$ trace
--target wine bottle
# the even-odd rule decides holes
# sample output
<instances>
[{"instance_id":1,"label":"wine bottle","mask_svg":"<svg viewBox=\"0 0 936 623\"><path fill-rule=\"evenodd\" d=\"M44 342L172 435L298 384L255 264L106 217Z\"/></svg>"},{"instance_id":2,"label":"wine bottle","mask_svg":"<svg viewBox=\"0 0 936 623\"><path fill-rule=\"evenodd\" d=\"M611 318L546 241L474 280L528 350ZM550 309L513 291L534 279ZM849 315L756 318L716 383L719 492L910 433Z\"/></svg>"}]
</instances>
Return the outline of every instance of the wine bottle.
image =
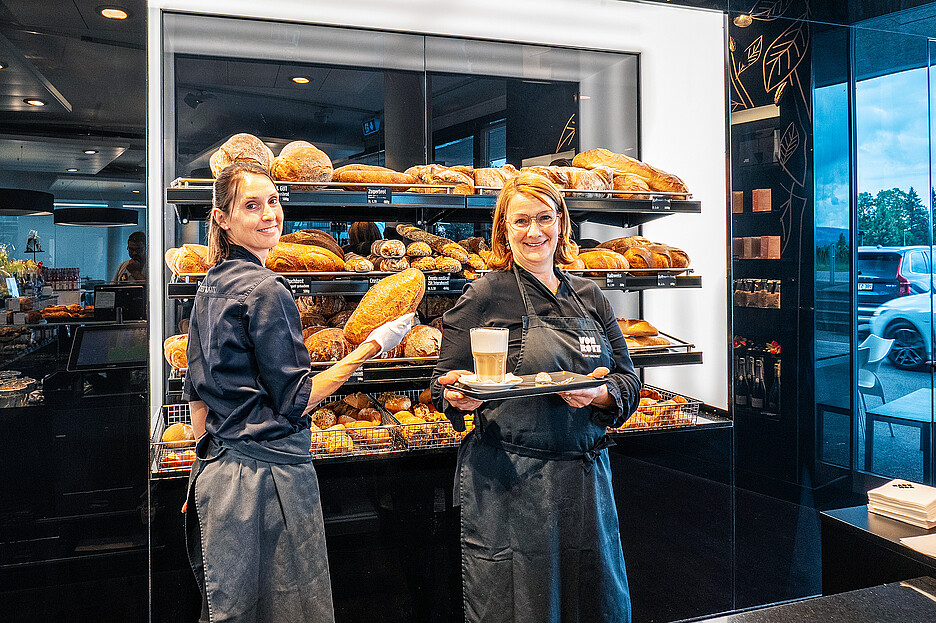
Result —
<instances>
[{"instance_id":1,"label":"wine bottle","mask_svg":"<svg viewBox=\"0 0 936 623\"><path fill-rule=\"evenodd\" d=\"M746 369L744 357L739 357L734 389L735 394L734 399L736 406L747 406L750 392L746 376Z\"/></svg>"},{"instance_id":2,"label":"wine bottle","mask_svg":"<svg viewBox=\"0 0 936 623\"><path fill-rule=\"evenodd\" d=\"M754 383L751 390L751 408L759 410L763 410L766 396L766 388L763 377L763 361L759 359L755 361Z\"/></svg>"},{"instance_id":3,"label":"wine bottle","mask_svg":"<svg viewBox=\"0 0 936 623\"><path fill-rule=\"evenodd\" d=\"M776 414L780 414L780 363L778 360L774 365L774 375L773 382L767 397L767 411Z\"/></svg>"}]
</instances>

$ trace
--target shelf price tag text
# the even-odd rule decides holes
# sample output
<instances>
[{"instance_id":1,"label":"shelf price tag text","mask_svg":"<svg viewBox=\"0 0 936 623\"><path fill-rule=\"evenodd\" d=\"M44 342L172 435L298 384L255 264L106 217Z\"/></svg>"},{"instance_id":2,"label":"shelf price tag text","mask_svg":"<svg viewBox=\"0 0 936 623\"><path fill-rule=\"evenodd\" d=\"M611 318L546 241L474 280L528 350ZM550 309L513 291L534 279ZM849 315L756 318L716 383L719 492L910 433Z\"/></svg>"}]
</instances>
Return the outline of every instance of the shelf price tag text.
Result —
<instances>
[{"instance_id":1,"label":"shelf price tag text","mask_svg":"<svg viewBox=\"0 0 936 623\"><path fill-rule=\"evenodd\" d=\"M606 288L621 288L626 287L626 276L622 273L610 272L605 274L606 280Z\"/></svg>"},{"instance_id":2,"label":"shelf price tag text","mask_svg":"<svg viewBox=\"0 0 936 623\"><path fill-rule=\"evenodd\" d=\"M290 187L287 185L277 185L276 188L279 194L279 198L281 203L288 203L290 200Z\"/></svg>"},{"instance_id":3,"label":"shelf price tag text","mask_svg":"<svg viewBox=\"0 0 936 623\"><path fill-rule=\"evenodd\" d=\"M667 196L655 196L651 198L651 210L671 210L671 198Z\"/></svg>"},{"instance_id":4,"label":"shelf price tag text","mask_svg":"<svg viewBox=\"0 0 936 623\"><path fill-rule=\"evenodd\" d=\"M389 188L367 188L367 204L392 204L392 190Z\"/></svg>"},{"instance_id":5,"label":"shelf price tag text","mask_svg":"<svg viewBox=\"0 0 936 623\"><path fill-rule=\"evenodd\" d=\"M657 287L676 287L676 279L675 275L671 274L659 273L657 276Z\"/></svg>"},{"instance_id":6,"label":"shelf price tag text","mask_svg":"<svg viewBox=\"0 0 936 623\"><path fill-rule=\"evenodd\" d=\"M309 277L286 277L290 287L295 295L311 295L311 282Z\"/></svg>"},{"instance_id":7,"label":"shelf price tag text","mask_svg":"<svg viewBox=\"0 0 936 623\"><path fill-rule=\"evenodd\" d=\"M426 275L427 279L427 284L426 291L431 292L446 291L450 289L450 275L446 274L438 275L434 274Z\"/></svg>"}]
</instances>

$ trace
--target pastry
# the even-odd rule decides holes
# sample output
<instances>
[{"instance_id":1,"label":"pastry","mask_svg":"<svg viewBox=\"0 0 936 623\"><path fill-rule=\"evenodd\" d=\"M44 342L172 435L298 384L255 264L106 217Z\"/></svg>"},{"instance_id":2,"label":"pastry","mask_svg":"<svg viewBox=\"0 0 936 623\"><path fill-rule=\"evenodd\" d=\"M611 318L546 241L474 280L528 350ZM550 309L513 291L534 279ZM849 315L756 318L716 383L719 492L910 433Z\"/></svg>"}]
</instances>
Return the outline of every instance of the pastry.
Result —
<instances>
[{"instance_id":1,"label":"pastry","mask_svg":"<svg viewBox=\"0 0 936 623\"><path fill-rule=\"evenodd\" d=\"M382 279L369 289L346 323L344 333L349 342L356 345L362 343L374 329L401 316L415 311L425 292L426 280L422 272L417 269L410 268L401 272Z\"/></svg>"},{"instance_id":2,"label":"pastry","mask_svg":"<svg viewBox=\"0 0 936 623\"><path fill-rule=\"evenodd\" d=\"M332 162L326 154L307 141L293 141L283 147L278 157L274 158L270 168L273 179L280 181L305 182L326 182L331 181L333 172Z\"/></svg>"}]
</instances>

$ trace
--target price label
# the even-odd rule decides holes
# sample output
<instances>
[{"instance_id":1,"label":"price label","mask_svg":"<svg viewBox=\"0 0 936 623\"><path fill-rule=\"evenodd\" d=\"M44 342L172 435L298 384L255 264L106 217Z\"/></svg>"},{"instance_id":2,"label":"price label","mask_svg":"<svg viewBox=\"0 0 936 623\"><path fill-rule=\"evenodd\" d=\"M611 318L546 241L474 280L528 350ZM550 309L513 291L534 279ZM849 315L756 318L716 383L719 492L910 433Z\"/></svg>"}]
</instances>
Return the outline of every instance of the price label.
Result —
<instances>
[{"instance_id":1,"label":"price label","mask_svg":"<svg viewBox=\"0 0 936 623\"><path fill-rule=\"evenodd\" d=\"M389 188L367 188L367 204L391 204L392 200L392 190Z\"/></svg>"},{"instance_id":2,"label":"price label","mask_svg":"<svg viewBox=\"0 0 936 623\"><path fill-rule=\"evenodd\" d=\"M363 368L359 368L353 372L349 378L349 381L358 382L363 382Z\"/></svg>"},{"instance_id":3,"label":"price label","mask_svg":"<svg viewBox=\"0 0 936 623\"><path fill-rule=\"evenodd\" d=\"M279 198L281 203L288 203L290 200L290 187L287 185L277 185L276 187L279 194Z\"/></svg>"},{"instance_id":4,"label":"price label","mask_svg":"<svg viewBox=\"0 0 936 623\"><path fill-rule=\"evenodd\" d=\"M676 279L674 274L668 274L661 273L657 275L657 287L676 287Z\"/></svg>"},{"instance_id":5,"label":"price label","mask_svg":"<svg viewBox=\"0 0 936 623\"><path fill-rule=\"evenodd\" d=\"M369 286L372 286L378 283L381 279L381 277L370 276L372 277L368 277L368 282Z\"/></svg>"},{"instance_id":6,"label":"price label","mask_svg":"<svg viewBox=\"0 0 936 623\"><path fill-rule=\"evenodd\" d=\"M444 275L427 275L427 291L431 292L446 291L450 289L450 275L446 274Z\"/></svg>"},{"instance_id":7,"label":"price label","mask_svg":"<svg viewBox=\"0 0 936 623\"><path fill-rule=\"evenodd\" d=\"M295 295L311 295L311 284L309 278L305 277L287 277L287 282Z\"/></svg>"},{"instance_id":8,"label":"price label","mask_svg":"<svg viewBox=\"0 0 936 623\"><path fill-rule=\"evenodd\" d=\"M666 196L654 196L651 200L651 206L652 210L671 210L671 198Z\"/></svg>"},{"instance_id":9,"label":"price label","mask_svg":"<svg viewBox=\"0 0 936 623\"><path fill-rule=\"evenodd\" d=\"M610 273L606 273L606 288L622 288L626 286L626 276L622 273L608 272Z\"/></svg>"}]
</instances>

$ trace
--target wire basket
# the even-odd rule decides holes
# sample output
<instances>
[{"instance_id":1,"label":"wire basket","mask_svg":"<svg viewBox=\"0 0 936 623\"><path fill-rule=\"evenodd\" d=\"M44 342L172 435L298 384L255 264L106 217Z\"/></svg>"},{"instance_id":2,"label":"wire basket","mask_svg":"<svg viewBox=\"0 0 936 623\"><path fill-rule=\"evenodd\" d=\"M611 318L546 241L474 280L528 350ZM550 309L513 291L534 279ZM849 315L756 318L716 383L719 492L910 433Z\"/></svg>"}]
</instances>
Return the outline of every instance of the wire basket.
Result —
<instances>
[{"instance_id":1,"label":"wire basket","mask_svg":"<svg viewBox=\"0 0 936 623\"><path fill-rule=\"evenodd\" d=\"M398 424L386 414L385 410L379 408L373 397L367 396L381 415L381 425L355 425L340 427L336 426L325 430L312 432L311 451L313 458L372 455L381 455L404 451L405 447L399 435ZM343 400L349 394L336 394L329 397L326 402L312 412Z\"/></svg>"},{"instance_id":2,"label":"wire basket","mask_svg":"<svg viewBox=\"0 0 936 623\"><path fill-rule=\"evenodd\" d=\"M643 389L658 392L661 398L657 403L640 405L633 415L618 428L609 429L610 432L627 432L637 430L652 430L691 426L696 425L701 401L653 386L645 385Z\"/></svg>"},{"instance_id":3,"label":"wire basket","mask_svg":"<svg viewBox=\"0 0 936 623\"><path fill-rule=\"evenodd\" d=\"M386 409L381 407L387 417L398 425L398 433L408 449L428 449L456 447L474 426L473 417L465 417L466 430L462 432L455 431L448 419L432 407L427 420L421 423L402 423ZM423 411L415 406L419 404L420 389L410 389L391 393L403 396L409 399L414 406L408 411L417 417L421 417L414 410Z\"/></svg>"},{"instance_id":4,"label":"wire basket","mask_svg":"<svg viewBox=\"0 0 936 623\"><path fill-rule=\"evenodd\" d=\"M151 476L158 478L183 476L187 474L195 459L195 440L184 442L168 442L162 441L163 435L168 427L176 424L191 425L189 405L187 404L163 405L161 416L153 427L150 447L151 457Z\"/></svg>"}]
</instances>

